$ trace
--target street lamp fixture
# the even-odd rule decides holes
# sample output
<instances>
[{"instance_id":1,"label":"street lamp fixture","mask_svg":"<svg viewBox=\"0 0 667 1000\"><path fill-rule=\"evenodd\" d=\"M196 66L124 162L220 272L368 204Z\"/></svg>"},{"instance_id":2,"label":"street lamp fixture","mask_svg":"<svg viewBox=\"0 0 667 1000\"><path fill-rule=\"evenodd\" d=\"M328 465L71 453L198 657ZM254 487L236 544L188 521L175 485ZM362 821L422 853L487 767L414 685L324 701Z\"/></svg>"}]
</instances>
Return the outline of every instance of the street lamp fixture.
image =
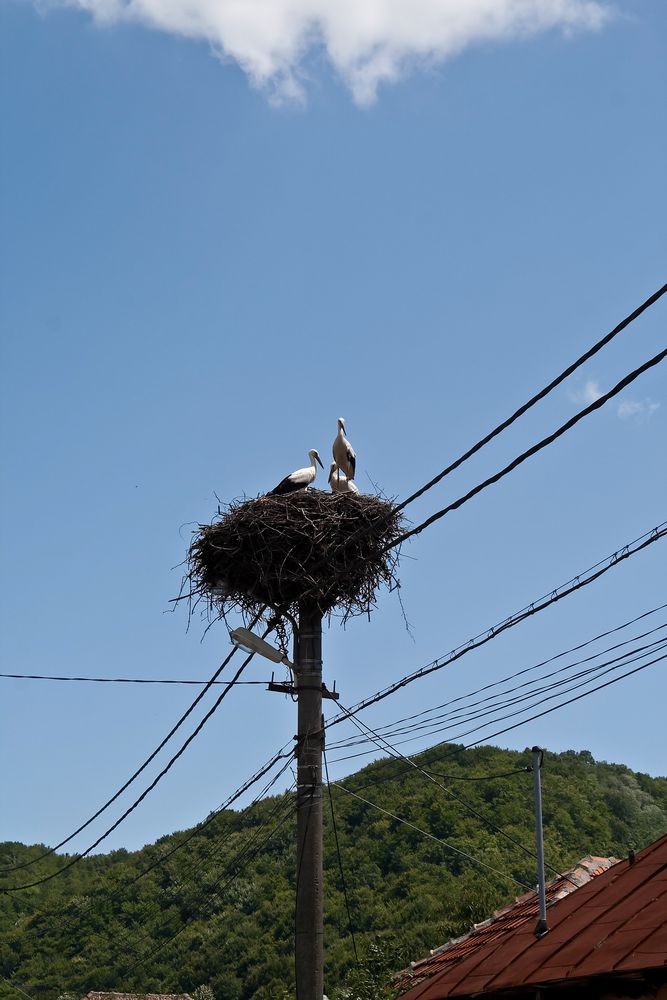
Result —
<instances>
[{"instance_id":1,"label":"street lamp fixture","mask_svg":"<svg viewBox=\"0 0 667 1000\"><path fill-rule=\"evenodd\" d=\"M233 644L249 653L256 653L276 663L283 663L293 670L293 665L286 655L281 650L267 642L246 628L240 627L230 631L229 636Z\"/></svg>"}]
</instances>

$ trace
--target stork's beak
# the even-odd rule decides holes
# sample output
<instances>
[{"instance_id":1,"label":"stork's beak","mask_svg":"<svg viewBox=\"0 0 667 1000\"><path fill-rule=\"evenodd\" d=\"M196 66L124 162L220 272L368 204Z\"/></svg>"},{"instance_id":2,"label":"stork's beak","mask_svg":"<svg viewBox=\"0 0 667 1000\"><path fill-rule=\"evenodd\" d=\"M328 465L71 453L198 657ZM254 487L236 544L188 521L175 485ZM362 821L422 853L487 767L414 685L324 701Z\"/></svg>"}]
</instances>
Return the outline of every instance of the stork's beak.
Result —
<instances>
[{"instance_id":1,"label":"stork's beak","mask_svg":"<svg viewBox=\"0 0 667 1000\"><path fill-rule=\"evenodd\" d=\"M319 464L322 469L324 468L324 467L320 459L318 454L316 454L316 460Z\"/></svg>"}]
</instances>

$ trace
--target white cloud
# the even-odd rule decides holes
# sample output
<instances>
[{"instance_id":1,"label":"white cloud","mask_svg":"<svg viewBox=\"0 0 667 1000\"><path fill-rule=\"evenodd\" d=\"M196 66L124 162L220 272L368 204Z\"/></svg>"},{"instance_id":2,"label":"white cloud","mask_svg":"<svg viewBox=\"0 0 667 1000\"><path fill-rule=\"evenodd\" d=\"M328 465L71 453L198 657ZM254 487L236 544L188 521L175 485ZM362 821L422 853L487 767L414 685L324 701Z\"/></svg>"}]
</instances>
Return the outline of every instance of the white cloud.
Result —
<instances>
[{"instance_id":1,"label":"white cloud","mask_svg":"<svg viewBox=\"0 0 667 1000\"><path fill-rule=\"evenodd\" d=\"M137 22L175 35L208 41L220 56L237 62L255 85L279 100L304 99L305 61L314 52L322 50L361 106L374 102L379 84L393 81L416 67L441 62L475 43L520 39L554 28L567 33L600 28L611 16L607 0L46 0L53 4L66 4L88 11L101 26L121 22Z\"/></svg>"},{"instance_id":2,"label":"white cloud","mask_svg":"<svg viewBox=\"0 0 667 1000\"><path fill-rule=\"evenodd\" d=\"M618 406L617 411L619 419L625 419L634 418L639 421L650 418L655 411L660 407L660 403L655 402L649 398L642 400L634 400L630 399L622 401Z\"/></svg>"},{"instance_id":3,"label":"white cloud","mask_svg":"<svg viewBox=\"0 0 667 1000\"><path fill-rule=\"evenodd\" d=\"M627 398L618 403L616 407L617 416L623 420L634 418L638 423L650 418L656 410L660 407L660 403L656 402L649 398L639 400ZM587 406L600 399L603 394L596 379L588 379L582 387L570 391L570 398L575 404Z\"/></svg>"},{"instance_id":4,"label":"white cloud","mask_svg":"<svg viewBox=\"0 0 667 1000\"><path fill-rule=\"evenodd\" d=\"M573 401L581 404L588 405L598 400L603 394L597 381L592 379L585 382L583 388L576 390L571 393L571 397Z\"/></svg>"}]
</instances>

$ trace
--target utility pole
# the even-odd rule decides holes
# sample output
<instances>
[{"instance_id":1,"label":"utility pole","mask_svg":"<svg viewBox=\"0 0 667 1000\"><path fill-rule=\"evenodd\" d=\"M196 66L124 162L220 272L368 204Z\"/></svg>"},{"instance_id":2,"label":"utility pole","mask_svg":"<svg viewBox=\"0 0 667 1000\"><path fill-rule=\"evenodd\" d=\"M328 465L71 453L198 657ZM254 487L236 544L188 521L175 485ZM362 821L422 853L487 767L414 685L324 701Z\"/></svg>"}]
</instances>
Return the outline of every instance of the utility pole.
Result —
<instances>
[{"instance_id":1,"label":"utility pole","mask_svg":"<svg viewBox=\"0 0 667 1000\"><path fill-rule=\"evenodd\" d=\"M296 670L298 707L297 763L297 877L295 935L296 1000L323 1000L323 880L322 843L323 822L322 803L322 756L324 736L322 708L322 617L318 610L303 604L299 606L299 624L297 645Z\"/></svg>"},{"instance_id":2,"label":"utility pole","mask_svg":"<svg viewBox=\"0 0 667 1000\"><path fill-rule=\"evenodd\" d=\"M544 857L541 783L541 769L544 752L539 746L532 747L533 761L532 767L534 782L535 817L536 825L536 849L538 868L539 919L534 932L539 937L548 932L546 908L546 895Z\"/></svg>"}]
</instances>

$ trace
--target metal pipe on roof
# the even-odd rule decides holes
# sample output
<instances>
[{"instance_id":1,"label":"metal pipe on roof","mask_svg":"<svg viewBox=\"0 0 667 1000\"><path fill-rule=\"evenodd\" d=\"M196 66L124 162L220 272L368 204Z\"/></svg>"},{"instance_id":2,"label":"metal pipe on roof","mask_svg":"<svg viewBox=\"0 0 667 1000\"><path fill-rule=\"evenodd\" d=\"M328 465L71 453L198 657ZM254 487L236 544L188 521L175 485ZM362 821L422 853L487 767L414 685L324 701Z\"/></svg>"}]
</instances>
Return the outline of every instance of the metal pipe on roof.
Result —
<instances>
[{"instance_id":1,"label":"metal pipe on roof","mask_svg":"<svg viewBox=\"0 0 667 1000\"><path fill-rule=\"evenodd\" d=\"M541 747L535 746L532 748L533 758L533 764L532 768L534 780L535 817L536 825L536 850L538 865L537 873L538 879L539 917L534 933L539 937L547 933L548 929L546 910L546 892L544 854L541 785L541 769L544 753Z\"/></svg>"}]
</instances>

